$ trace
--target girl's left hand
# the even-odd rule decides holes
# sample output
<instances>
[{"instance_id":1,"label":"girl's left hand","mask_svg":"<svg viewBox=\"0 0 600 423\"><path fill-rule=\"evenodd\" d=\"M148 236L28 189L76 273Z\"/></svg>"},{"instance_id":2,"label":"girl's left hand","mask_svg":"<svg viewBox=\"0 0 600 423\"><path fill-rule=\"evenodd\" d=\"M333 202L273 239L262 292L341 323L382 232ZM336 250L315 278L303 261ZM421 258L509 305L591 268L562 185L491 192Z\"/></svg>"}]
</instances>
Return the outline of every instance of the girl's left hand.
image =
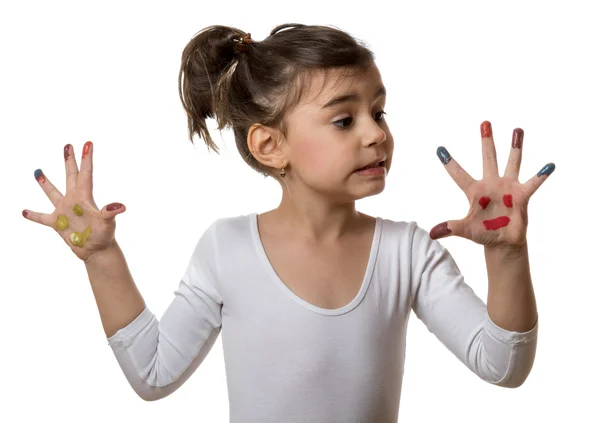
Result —
<instances>
[{"instance_id":1,"label":"girl's left hand","mask_svg":"<svg viewBox=\"0 0 600 423\"><path fill-rule=\"evenodd\" d=\"M497 246L522 247L526 242L526 231L528 222L527 207L530 198L555 169L555 164L547 163L537 174L523 184L519 183L518 178L522 154L523 130L519 128L514 129L511 150L504 176L499 177L495 146L490 123L486 121L481 124L483 163L483 179L476 181L452 158L444 147L439 147L437 153L449 174L466 195L471 206L466 217L461 220L450 220L436 225L430 232L430 239L436 239L453 235L468 239L485 246Z\"/></svg>"}]
</instances>

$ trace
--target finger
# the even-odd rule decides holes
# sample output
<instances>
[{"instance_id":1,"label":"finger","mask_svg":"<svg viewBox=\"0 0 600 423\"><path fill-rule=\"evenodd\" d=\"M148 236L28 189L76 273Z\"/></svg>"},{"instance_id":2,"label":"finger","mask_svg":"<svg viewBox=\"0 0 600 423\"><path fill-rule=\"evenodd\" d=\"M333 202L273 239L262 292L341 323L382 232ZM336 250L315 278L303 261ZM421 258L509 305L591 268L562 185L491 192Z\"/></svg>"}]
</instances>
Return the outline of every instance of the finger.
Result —
<instances>
[{"instance_id":1,"label":"finger","mask_svg":"<svg viewBox=\"0 0 600 423\"><path fill-rule=\"evenodd\" d=\"M22 216L31 221L41 224L45 226L54 227L54 223L52 215L48 214L40 213L28 210L22 210Z\"/></svg>"},{"instance_id":2,"label":"finger","mask_svg":"<svg viewBox=\"0 0 600 423\"><path fill-rule=\"evenodd\" d=\"M523 185L523 190L526 196L526 198L530 198L537 190L548 177L554 172L555 168L555 163L548 163L534 176L528 181Z\"/></svg>"},{"instance_id":3,"label":"finger","mask_svg":"<svg viewBox=\"0 0 600 423\"><path fill-rule=\"evenodd\" d=\"M523 142L524 132L521 128L516 128L513 132L512 142L511 149L508 160L504 175L504 177L510 178L518 181L518 176L519 174L522 156L522 146Z\"/></svg>"},{"instance_id":4,"label":"finger","mask_svg":"<svg viewBox=\"0 0 600 423\"><path fill-rule=\"evenodd\" d=\"M443 222L433 227L430 231L430 238L433 240L453 236L466 237L465 230L466 226L463 220L448 220L450 221Z\"/></svg>"},{"instance_id":5,"label":"finger","mask_svg":"<svg viewBox=\"0 0 600 423\"><path fill-rule=\"evenodd\" d=\"M34 173L35 178L54 206L56 207L58 203L63 199L63 195L56 188L46 177L41 169L37 169Z\"/></svg>"},{"instance_id":6,"label":"finger","mask_svg":"<svg viewBox=\"0 0 600 423\"><path fill-rule=\"evenodd\" d=\"M108 219L114 218L117 214L120 214L127 210L126 209L126 208L123 204L119 203L111 203L106 206L101 210L101 214L103 218Z\"/></svg>"},{"instance_id":7,"label":"finger","mask_svg":"<svg viewBox=\"0 0 600 423\"><path fill-rule=\"evenodd\" d=\"M71 144L67 144L64 148L64 153L66 176L66 191L67 193L76 188L79 171L74 154L73 148Z\"/></svg>"},{"instance_id":8,"label":"finger","mask_svg":"<svg viewBox=\"0 0 600 423\"><path fill-rule=\"evenodd\" d=\"M490 121L484 121L480 126L482 141L483 174L484 178L494 177L498 177L498 169L496 152L491 125Z\"/></svg>"},{"instance_id":9,"label":"finger","mask_svg":"<svg viewBox=\"0 0 600 423\"><path fill-rule=\"evenodd\" d=\"M88 199L92 198L93 183L92 176L93 166L92 159L93 149L93 145L91 141L87 141L84 145L83 149L80 169L78 177L77 186L79 188L84 192Z\"/></svg>"},{"instance_id":10,"label":"finger","mask_svg":"<svg viewBox=\"0 0 600 423\"><path fill-rule=\"evenodd\" d=\"M453 159L445 147L441 146L442 147L438 147L437 152L438 157L452 178L457 184L465 193L469 186L475 182L475 180Z\"/></svg>"}]
</instances>

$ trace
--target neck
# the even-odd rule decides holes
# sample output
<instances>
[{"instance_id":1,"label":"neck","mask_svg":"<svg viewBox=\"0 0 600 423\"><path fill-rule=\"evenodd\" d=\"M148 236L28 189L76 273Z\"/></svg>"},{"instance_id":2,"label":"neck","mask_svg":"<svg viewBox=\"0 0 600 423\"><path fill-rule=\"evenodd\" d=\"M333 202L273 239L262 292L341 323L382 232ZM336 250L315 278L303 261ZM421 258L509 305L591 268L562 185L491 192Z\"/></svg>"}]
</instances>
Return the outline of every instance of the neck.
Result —
<instances>
[{"instance_id":1,"label":"neck","mask_svg":"<svg viewBox=\"0 0 600 423\"><path fill-rule=\"evenodd\" d=\"M308 195L290 195L284 187L281 203L272 213L273 217L284 231L292 233L296 236L308 241L323 243L335 243L349 234L354 233L364 219L364 215L355 209L355 201L336 204L316 194Z\"/></svg>"}]
</instances>

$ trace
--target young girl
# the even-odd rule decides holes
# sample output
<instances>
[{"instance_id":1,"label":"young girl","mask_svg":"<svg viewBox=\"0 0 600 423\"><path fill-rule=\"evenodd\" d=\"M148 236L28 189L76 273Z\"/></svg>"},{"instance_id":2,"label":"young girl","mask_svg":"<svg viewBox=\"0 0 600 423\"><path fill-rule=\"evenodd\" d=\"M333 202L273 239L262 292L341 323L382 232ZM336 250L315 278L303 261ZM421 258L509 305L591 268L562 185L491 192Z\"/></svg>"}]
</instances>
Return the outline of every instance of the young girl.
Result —
<instances>
[{"instance_id":1,"label":"young girl","mask_svg":"<svg viewBox=\"0 0 600 423\"><path fill-rule=\"evenodd\" d=\"M459 360L486 382L505 387L519 387L533 366L537 339L537 312L528 263L526 236L528 199L555 168L550 163L523 185L518 182L523 131L515 128L509 161L504 176L499 176L490 122L481 124L484 177L475 182L441 146L437 156L470 201L470 211L465 219L438 224L429 233L412 222L399 222L364 214L355 210L355 200L382 192L393 160L394 142L384 116L386 91L371 51L343 31L325 26L280 25L264 40L256 43L247 32L223 26L209 27L197 34L184 49L180 74L180 96L188 117L190 141L196 133L216 152L205 118L216 118L219 128L232 127L240 154L253 169L280 182L283 194L279 207L269 212L217 219L201 236L172 301L160 321L146 306L135 285L115 236L115 216L125 211L125 205L115 202L98 210L92 195L92 142L85 143L79 170L71 144L64 147L67 182L64 197L38 168L34 176L57 209L50 215L24 210L25 218L54 228L86 266L108 342L134 391L146 401L161 399L177 390L203 362L221 332L227 377L231 422L385 422L397 422L403 372L407 325L411 309ZM450 253L435 239L454 234L484 245L489 281L487 306L465 282Z\"/></svg>"}]
</instances>

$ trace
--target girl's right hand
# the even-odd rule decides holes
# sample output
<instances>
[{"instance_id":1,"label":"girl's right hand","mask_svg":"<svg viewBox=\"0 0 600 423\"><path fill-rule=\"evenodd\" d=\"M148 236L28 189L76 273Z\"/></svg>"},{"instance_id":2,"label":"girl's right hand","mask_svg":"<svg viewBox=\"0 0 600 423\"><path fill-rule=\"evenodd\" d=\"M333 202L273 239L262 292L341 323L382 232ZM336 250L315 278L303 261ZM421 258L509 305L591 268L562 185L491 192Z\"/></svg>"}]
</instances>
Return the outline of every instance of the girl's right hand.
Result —
<instances>
[{"instance_id":1,"label":"girl's right hand","mask_svg":"<svg viewBox=\"0 0 600 423\"><path fill-rule=\"evenodd\" d=\"M75 254L79 258L87 263L90 257L111 247L115 242L116 215L122 213L126 210L124 205L119 203L112 203L99 210L94 201L92 194L92 162L93 144L89 140L84 146L81 163L81 170L78 169L74 154L73 147L68 143L64 148L64 153L66 173L66 192L64 196L46 177L40 169L35 171L34 176L56 209L52 214L47 214L24 210L22 215L30 220L53 228L62 238ZM64 228L67 222L69 227Z\"/></svg>"}]
</instances>

